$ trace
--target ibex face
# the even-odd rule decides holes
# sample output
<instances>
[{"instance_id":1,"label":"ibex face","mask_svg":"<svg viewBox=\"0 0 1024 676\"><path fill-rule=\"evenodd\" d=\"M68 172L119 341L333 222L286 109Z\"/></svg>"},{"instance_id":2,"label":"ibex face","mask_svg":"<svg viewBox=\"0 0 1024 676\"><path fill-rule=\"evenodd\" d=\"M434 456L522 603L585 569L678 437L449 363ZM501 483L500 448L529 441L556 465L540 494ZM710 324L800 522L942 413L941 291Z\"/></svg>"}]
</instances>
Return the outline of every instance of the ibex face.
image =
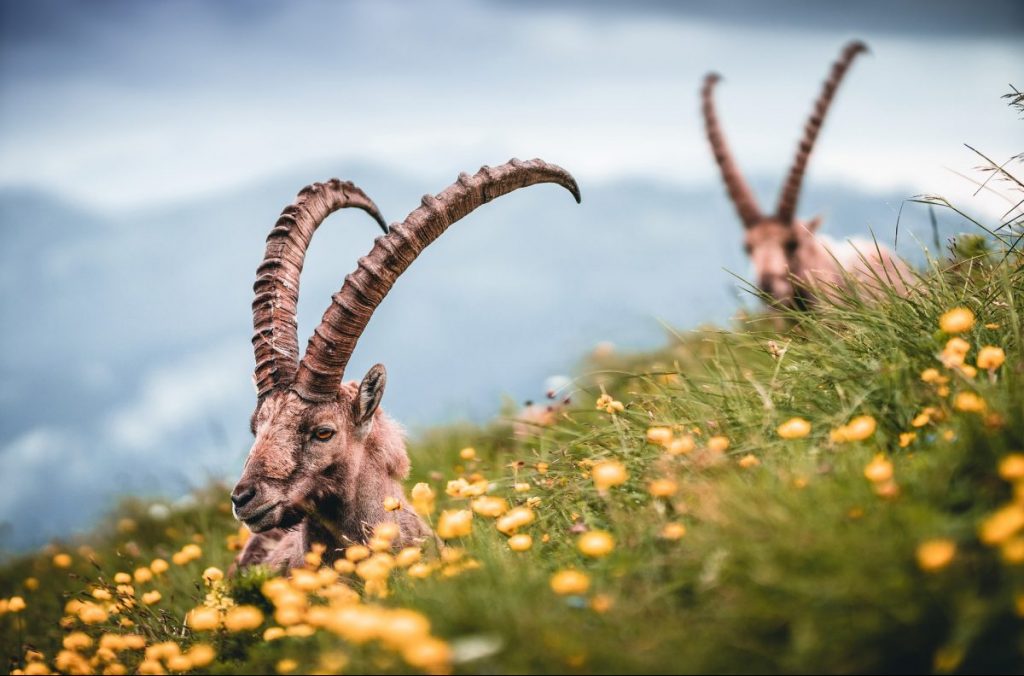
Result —
<instances>
[{"instance_id":1,"label":"ibex face","mask_svg":"<svg viewBox=\"0 0 1024 676\"><path fill-rule=\"evenodd\" d=\"M774 219L763 219L745 231L744 242L745 250L753 265L756 282L760 290L773 298L781 305L794 308L798 306L796 281L802 278L807 257L804 250L814 245L813 234L821 223L817 218L807 222L797 221L795 225L786 224Z\"/></svg>"},{"instance_id":2,"label":"ibex face","mask_svg":"<svg viewBox=\"0 0 1024 676\"><path fill-rule=\"evenodd\" d=\"M360 476L379 406L386 380L384 366L375 365L357 388L351 383L341 388L336 400L319 403L307 402L292 390L271 393L252 415L251 424L255 439L242 476L231 495L235 516L256 533L275 528L290 528L308 515L317 513L323 500L349 492L346 479Z\"/></svg>"},{"instance_id":3,"label":"ibex face","mask_svg":"<svg viewBox=\"0 0 1024 676\"><path fill-rule=\"evenodd\" d=\"M779 304L791 307L802 306L800 285L811 272L810 265L829 261L812 237L820 224L819 218L808 222L797 221L795 214L799 193L809 156L839 84L855 57L867 49L862 42L852 42L845 47L840 58L834 65L805 127L794 162L784 184L775 214L764 215L735 162L722 133L714 106L713 90L720 77L714 73L706 76L702 92L702 109L708 138L731 200L735 206L745 229L745 248L753 263L758 286Z\"/></svg>"}]
</instances>

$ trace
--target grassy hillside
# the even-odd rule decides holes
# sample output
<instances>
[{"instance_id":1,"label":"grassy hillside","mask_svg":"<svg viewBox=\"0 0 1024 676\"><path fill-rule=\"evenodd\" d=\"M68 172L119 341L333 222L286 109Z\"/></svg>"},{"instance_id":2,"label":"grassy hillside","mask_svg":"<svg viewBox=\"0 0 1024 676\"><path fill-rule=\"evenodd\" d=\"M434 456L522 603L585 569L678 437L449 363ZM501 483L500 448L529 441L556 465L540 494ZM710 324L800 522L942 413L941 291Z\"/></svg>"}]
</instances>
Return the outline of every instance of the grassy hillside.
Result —
<instances>
[{"instance_id":1,"label":"grassy hillside","mask_svg":"<svg viewBox=\"0 0 1024 676\"><path fill-rule=\"evenodd\" d=\"M597 354L585 364L570 403L518 438L507 424L435 430L412 445L419 504L450 545L444 553L378 554L337 571L311 566L287 583L257 572L233 581L219 579L243 537L229 513L226 488L215 486L173 509L140 501L127 503L90 537L8 563L0 573L0 649L11 670L160 673L164 671L243 672L649 672L712 671L828 672L1019 671L1024 667L1024 391L1021 385L1024 277L1020 252L1002 250L929 271L912 297L865 305L852 299L814 315L794 317L780 334L753 320L734 331L704 330L679 336L657 354Z\"/></svg>"}]
</instances>

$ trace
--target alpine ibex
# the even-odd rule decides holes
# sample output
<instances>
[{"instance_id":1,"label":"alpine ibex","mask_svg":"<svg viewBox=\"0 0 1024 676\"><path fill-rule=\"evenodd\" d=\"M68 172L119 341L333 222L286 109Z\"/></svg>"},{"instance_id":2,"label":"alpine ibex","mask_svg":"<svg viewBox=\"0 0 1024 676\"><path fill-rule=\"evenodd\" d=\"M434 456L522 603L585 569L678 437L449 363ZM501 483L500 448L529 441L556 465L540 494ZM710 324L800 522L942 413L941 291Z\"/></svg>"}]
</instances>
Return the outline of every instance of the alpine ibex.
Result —
<instances>
[{"instance_id":1,"label":"alpine ibex","mask_svg":"<svg viewBox=\"0 0 1024 676\"><path fill-rule=\"evenodd\" d=\"M342 381L346 365L373 312L411 262L448 227L482 205L509 192L538 183L555 183L569 190L579 203L580 193L574 178L562 168L537 160L513 160L497 168L483 167L475 176L464 175L437 196L427 195L405 221L388 229L373 202L357 187L337 180L305 187L294 204L286 208L270 233L263 263L258 267L253 306L257 401L250 425L255 438L242 475L231 496L235 513L254 533L236 562L242 566L258 563L287 568L303 565L305 553L316 543L327 547L324 557L329 563L349 544L366 542L378 523L393 522L400 528L395 547L410 545L430 536L429 528L410 507L400 483L410 468L400 427L379 409L386 378L384 366L374 365L360 383ZM359 207L374 216L386 232L347 278L313 333L301 362L298 356L296 309L303 258L315 230L330 213L344 207Z\"/></svg>"},{"instance_id":2,"label":"alpine ibex","mask_svg":"<svg viewBox=\"0 0 1024 676\"><path fill-rule=\"evenodd\" d=\"M753 263L759 288L782 306L804 309L813 305L815 301L852 281L871 295L876 295L883 284L902 294L912 275L905 263L890 250L871 241L836 243L816 235L821 218L815 218L808 222L797 220L795 216L800 191L809 157L840 82L857 55L868 50L864 43L856 41L846 45L826 81L807 122L793 163L782 189L775 214L764 215L738 168L721 132L713 100L713 87L721 78L712 72L705 77L702 93L702 109L708 139L729 195L745 228L745 248Z\"/></svg>"}]
</instances>

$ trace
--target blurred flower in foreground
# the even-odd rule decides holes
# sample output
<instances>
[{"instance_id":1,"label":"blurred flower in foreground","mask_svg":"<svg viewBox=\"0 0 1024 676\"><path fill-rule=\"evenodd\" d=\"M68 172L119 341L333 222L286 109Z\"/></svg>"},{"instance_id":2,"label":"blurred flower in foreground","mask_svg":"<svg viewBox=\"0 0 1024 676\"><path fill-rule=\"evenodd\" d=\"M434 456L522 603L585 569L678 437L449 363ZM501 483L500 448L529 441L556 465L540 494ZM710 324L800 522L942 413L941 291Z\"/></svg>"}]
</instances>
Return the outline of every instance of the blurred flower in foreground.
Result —
<instances>
[{"instance_id":1,"label":"blurred flower in foreground","mask_svg":"<svg viewBox=\"0 0 1024 676\"><path fill-rule=\"evenodd\" d=\"M958 307L950 310L940 316L939 325L942 331L948 334L952 334L961 333L969 330L973 327L975 320L975 315L970 309L962 307Z\"/></svg>"},{"instance_id":2,"label":"blurred flower in foreground","mask_svg":"<svg viewBox=\"0 0 1024 676\"><path fill-rule=\"evenodd\" d=\"M614 539L610 534L604 531L590 531L581 535L577 544L579 551L587 556L595 558L604 557L613 551L614 547Z\"/></svg>"},{"instance_id":3,"label":"blurred flower in foreground","mask_svg":"<svg viewBox=\"0 0 1024 676\"><path fill-rule=\"evenodd\" d=\"M437 528L437 534L443 539L453 539L463 537L470 534L472 530L472 512L468 510L447 510L441 513Z\"/></svg>"},{"instance_id":4,"label":"blurred flower in foreground","mask_svg":"<svg viewBox=\"0 0 1024 676\"><path fill-rule=\"evenodd\" d=\"M591 475L595 485L600 492L612 487L625 483L628 477L628 473L624 465L620 462L613 460L607 460L596 463L591 470Z\"/></svg>"},{"instance_id":5,"label":"blurred flower in foreground","mask_svg":"<svg viewBox=\"0 0 1024 676\"><path fill-rule=\"evenodd\" d=\"M557 594L562 595L581 595L586 593L590 585L590 579L587 574L577 570L572 569L568 569L557 572L553 575L550 580L551 589Z\"/></svg>"},{"instance_id":6,"label":"blurred flower in foreground","mask_svg":"<svg viewBox=\"0 0 1024 676\"><path fill-rule=\"evenodd\" d=\"M946 567L953 559L956 553L957 547L955 542L947 538L940 538L924 541L917 547L916 556L919 567L925 572L934 572Z\"/></svg>"},{"instance_id":7,"label":"blurred flower in foreground","mask_svg":"<svg viewBox=\"0 0 1024 676\"><path fill-rule=\"evenodd\" d=\"M624 406L621 402L614 399L606 393L598 398L596 402L596 408L611 414L624 411Z\"/></svg>"},{"instance_id":8,"label":"blurred flower in foreground","mask_svg":"<svg viewBox=\"0 0 1024 676\"><path fill-rule=\"evenodd\" d=\"M985 346L980 349L976 361L977 367L983 370L993 371L999 368L1005 362L1005 354L1002 348L994 346Z\"/></svg>"},{"instance_id":9,"label":"blurred flower in foreground","mask_svg":"<svg viewBox=\"0 0 1024 676\"><path fill-rule=\"evenodd\" d=\"M777 429L778 435L784 439L797 439L805 437L811 432L811 423L804 419L799 417L794 417L781 424Z\"/></svg>"}]
</instances>

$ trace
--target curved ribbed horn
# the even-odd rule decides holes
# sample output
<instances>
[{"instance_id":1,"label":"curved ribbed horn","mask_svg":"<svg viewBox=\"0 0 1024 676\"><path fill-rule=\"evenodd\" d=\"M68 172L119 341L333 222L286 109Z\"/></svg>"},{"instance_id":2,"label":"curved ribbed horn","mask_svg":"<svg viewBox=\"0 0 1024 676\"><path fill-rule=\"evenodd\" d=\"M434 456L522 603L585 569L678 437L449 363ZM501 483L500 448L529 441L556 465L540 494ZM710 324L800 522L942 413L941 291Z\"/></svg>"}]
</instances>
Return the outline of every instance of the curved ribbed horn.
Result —
<instances>
[{"instance_id":1,"label":"curved ribbed horn","mask_svg":"<svg viewBox=\"0 0 1024 676\"><path fill-rule=\"evenodd\" d=\"M575 179L564 169L537 159L526 162L514 159L496 168L484 167L474 175L461 174L456 182L436 196L424 195L421 207L410 213L403 223L394 225L387 236L378 237L370 253L359 260L357 269L347 277L340 291L333 296L332 301L310 340L292 388L305 400L317 402L335 399L347 364L358 340L375 310L400 276L420 253L450 226L483 204L517 189L540 183L555 183L569 190L579 203L580 193Z\"/></svg>"},{"instance_id":2,"label":"curved ribbed horn","mask_svg":"<svg viewBox=\"0 0 1024 676\"><path fill-rule=\"evenodd\" d=\"M722 78L716 73L711 73L705 76L702 92L702 109L706 131L715 159L719 167L729 195L736 208L745 227L751 227L762 218L756 199L739 170L725 140L718 120L713 97L714 85Z\"/></svg>"},{"instance_id":3,"label":"curved ribbed horn","mask_svg":"<svg viewBox=\"0 0 1024 676\"><path fill-rule=\"evenodd\" d=\"M259 398L276 388L290 385L294 379L299 360L296 312L299 290L299 280L306 252L316 229L333 211L350 207L359 208L371 215L386 234L389 228L376 205L363 191L350 182L332 179L324 183L315 183L302 189L293 204L285 208L268 236L265 256L257 271L257 278L254 286L255 298L252 305L254 330L253 339L256 365L254 376Z\"/></svg>"},{"instance_id":4,"label":"curved ribbed horn","mask_svg":"<svg viewBox=\"0 0 1024 676\"><path fill-rule=\"evenodd\" d=\"M781 222L788 223L793 221L805 171L809 157L826 115L839 85L848 69L858 54L869 50L863 42L853 41L845 46L838 60L833 64L829 77L825 82L811 114L805 126L803 136L799 144L794 161L781 191L776 216Z\"/></svg>"}]
</instances>

